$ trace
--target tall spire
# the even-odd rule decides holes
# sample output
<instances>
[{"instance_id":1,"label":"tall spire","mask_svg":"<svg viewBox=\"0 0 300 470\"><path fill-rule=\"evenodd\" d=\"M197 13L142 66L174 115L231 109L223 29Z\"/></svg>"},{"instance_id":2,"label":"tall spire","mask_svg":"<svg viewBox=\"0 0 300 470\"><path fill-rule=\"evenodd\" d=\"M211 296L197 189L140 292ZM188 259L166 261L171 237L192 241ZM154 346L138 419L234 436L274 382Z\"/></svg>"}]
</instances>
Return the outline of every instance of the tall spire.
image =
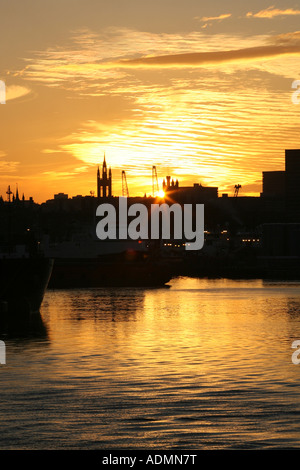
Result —
<instances>
[{"instance_id":1,"label":"tall spire","mask_svg":"<svg viewBox=\"0 0 300 470\"><path fill-rule=\"evenodd\" d=\"M104 153L104 157L102 167L102 174L100 178L100 171L98 166L97 179L97 197L100 198L104 197L102 198L110 197L112 194L112 175L111 168L107 169L106 159L105 156L105 151Z\"/></svg>"}]
</instances>

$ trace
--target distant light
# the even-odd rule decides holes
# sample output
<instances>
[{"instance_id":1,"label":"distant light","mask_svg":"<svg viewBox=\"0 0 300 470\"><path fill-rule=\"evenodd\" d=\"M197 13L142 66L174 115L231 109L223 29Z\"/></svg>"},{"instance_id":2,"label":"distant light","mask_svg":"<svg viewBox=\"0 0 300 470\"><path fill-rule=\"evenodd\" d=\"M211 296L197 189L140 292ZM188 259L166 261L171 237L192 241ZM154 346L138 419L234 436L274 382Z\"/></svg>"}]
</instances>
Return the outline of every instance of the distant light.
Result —
<instances>
[{"instance_id":1,"label":"distant light","mask_svg":"<svg viewBox=\"0 0 300 470\"><path fill-rule=\"evenodd\" d=\"M165 196L165 192L163 190L159 190L157 194L158 197L160 198L164 198Z\"/></svg>"}]
</instances>

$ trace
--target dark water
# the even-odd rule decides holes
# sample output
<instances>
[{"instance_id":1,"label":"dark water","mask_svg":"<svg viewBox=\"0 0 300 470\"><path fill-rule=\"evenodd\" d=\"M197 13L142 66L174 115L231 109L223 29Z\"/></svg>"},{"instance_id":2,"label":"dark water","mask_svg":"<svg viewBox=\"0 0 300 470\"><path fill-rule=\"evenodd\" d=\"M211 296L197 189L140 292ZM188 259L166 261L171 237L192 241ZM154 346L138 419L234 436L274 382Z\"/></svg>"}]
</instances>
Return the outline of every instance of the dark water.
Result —
<instances>
[{"instance_id":1,"label":"dark water","mask_svg":"<svg viewBox=\"0 0 300 470\"><path fill-rule=\"evenodd\" d=\"M270 283L259 281L200 280L185 278L173 280L169 289L99 289L47 292L41 311L42 323L31 327L32 331L1 336L6 342L6 365L0 365L1 390L0 413L1 424L0 445L1 449L208 449L250 449L300 447L300 367L292 363L292 342L300 338L300 283Z\"/></svg>"}]
</instances>

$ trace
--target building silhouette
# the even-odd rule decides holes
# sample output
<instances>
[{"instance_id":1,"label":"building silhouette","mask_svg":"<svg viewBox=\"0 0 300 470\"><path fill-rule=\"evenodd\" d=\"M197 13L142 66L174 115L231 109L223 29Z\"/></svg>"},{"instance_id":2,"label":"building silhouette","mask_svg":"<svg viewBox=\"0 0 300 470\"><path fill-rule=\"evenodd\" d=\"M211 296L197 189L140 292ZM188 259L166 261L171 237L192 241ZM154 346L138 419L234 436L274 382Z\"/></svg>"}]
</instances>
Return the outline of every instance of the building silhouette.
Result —
<instances>
[{"instance_id":1,"label":"building silhouette","mask_svg":"<svg viewBox=\"0 0 300 470\"><path fill-rule=\"evenodd\" d=\"M102 168L102 176L101 178L99 166L97 172L97 199L111 197L112 195L112 174L111 169L110 167L107 173L107 166L105 158L105 153Z\"/></svg>"},{"instance_id":2,"label":"building silhouette","mask_svg":"<svg viewBox=\"0 0 300 470\"><path fill-rule=\"evenodd\" d=\"M300 222L300 149L289 149L285 151L285 155L286 193L286 210L289 222Z\"/></svg>"},{"instance_id":3,"label":"building silhouette","mask_svg":"<svg viewBox=\"0 0 300 470\"><path fill-rule=\"evenodd\" d=\"M182 204L189 203L202 203L218 199L218 187L209 187L196 183L192 186L180 186L178 180L174 181L170 176L166 176L166 178L163 182L163 189L166 195L166 199L171 198L172 201Z\"/></svg>"},{"instance_id":4,"label":"building silhouette","mask_svg":"<svg viewBox=\"0 0 300 470\"><path fill-rule=\"evenodd\" d=\"M163 190L165 193L171 190L178 189L179 185L178 178L175 183L174 180L171 181L171 177L170 176L166 176L166 180L167 181L163 180Z\"/></svg>"},{"instance_id":5,"label":"building silhouette","mask_svg":"<svg viewBox=\"0 0 300 470\"><path fill-rule=\"evenodd\" d=\"M285 184L286 176L285 171L263 171L262 175L263 177L263 189L262 196L265 197L281 197L281 198L285 196Z\"/></svg>"}]
</instances>

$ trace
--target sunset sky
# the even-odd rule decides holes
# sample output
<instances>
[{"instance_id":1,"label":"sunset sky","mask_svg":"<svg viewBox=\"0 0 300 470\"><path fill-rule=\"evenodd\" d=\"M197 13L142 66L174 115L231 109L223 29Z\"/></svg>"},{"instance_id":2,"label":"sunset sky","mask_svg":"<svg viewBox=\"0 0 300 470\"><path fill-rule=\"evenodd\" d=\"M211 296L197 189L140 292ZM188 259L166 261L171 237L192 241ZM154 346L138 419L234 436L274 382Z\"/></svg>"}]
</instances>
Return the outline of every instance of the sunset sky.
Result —
<instances>
[{"instance_id":1,"label":"sunset sky","mask_svg":"<svg viewBox=\"0 0 300 470\"><path fill-rule=\"evenodd\" d=\"M1 134L0 147L0 193L5 197L8 184L40 203L60 192L88 195L96 189L96 172L105 152L107 162L112 168L114 196L121 195L121 172L125 169L130 195L150 195L152 187L152 166L156 165L160 184L167 174L179 179L180 185L202 184L219 187L219 194L226 192L232 196L235 184L242 184L241 195L260 195L262 171L284 169L284 149L300 147L300 106L292 103L292 82L300 78L300 2L278 1L274 4L269 1L214 0L210 2L198 0L58 0L1 0L1 54L0 77L6 84L6 105L0 105Z\"/></svg>"}]
</instances>

